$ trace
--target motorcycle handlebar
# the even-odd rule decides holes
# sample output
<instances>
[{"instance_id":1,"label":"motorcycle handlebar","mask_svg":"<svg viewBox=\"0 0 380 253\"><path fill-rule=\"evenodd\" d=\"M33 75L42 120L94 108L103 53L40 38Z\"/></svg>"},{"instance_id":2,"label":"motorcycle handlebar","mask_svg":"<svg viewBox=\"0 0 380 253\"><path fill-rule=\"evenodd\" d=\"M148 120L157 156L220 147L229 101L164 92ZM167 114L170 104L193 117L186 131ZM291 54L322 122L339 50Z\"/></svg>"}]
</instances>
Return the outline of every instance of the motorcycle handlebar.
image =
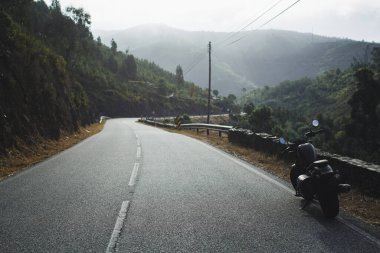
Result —
<instances>
[{"instance_id":1,"label":"motorcycle handlebar","mask_svg":"<svg viewBox=\"0 0 380 253\"><path fill-rule=\"evenodd\" d=\"M289 143L287 144L287 148L280 153L283 154L286 152L293 152L300 144L308 142L308 138L314 137L316 135L321 133L325 131L325 129L321 129L314 131L311 129L309 132L305 133L305 138L298 139L293 141L293 143Z\"/></svg>"},{"instance_id":2,"label":"motorcycle handlebar","mask_svg":"<svg viewBox=\"0 0 380 253\"><path fill-rule=\"evenodd\" d=\"M323 132L324 132L324 129L320 129L316 131L309 130L311 131L309 132L308 132L304 135L308 138L314 137L314 136Z\"/></svg>"}]
</instances>

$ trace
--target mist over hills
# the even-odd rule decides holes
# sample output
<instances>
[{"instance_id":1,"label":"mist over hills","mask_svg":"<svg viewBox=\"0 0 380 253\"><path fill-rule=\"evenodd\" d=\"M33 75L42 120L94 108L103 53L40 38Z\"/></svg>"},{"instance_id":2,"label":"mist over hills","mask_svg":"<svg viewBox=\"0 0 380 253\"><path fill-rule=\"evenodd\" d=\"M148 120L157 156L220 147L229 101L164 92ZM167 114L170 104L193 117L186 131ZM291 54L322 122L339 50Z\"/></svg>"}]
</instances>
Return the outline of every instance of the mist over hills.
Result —
<instances>
[{"instance_id":1,"label":"mist over hills","mask_svg":"<svg viewBox=\"0 0 380 253\"><path fill-rule=\"evenodd\" d=\"M339 68L343 70L349 67L355 58L360 61L367 61L369 53L376 44L345 39L333 38L304 33L278 30L264 30L241 32L237 34L218 32L193 32L180 30L164 25L142 25L130 29L111 31L95 31L101 38L103 43L109 44L113 37L117 43L119 50L126 50L140 58L155 62L165 69L175 73L176 65L181 65L184 71L185 79L193 82L202 87L208 87L208 61L207 46L208 42L212 41L212 89L217 89L223 96L232 93L239 95L244 88L248 90L267 85L274 85L285 80L294 80L303 77L308 77L312 78L327 70ZM232 43L241 38L238 42Z\"/></svg>"}]
</instances>

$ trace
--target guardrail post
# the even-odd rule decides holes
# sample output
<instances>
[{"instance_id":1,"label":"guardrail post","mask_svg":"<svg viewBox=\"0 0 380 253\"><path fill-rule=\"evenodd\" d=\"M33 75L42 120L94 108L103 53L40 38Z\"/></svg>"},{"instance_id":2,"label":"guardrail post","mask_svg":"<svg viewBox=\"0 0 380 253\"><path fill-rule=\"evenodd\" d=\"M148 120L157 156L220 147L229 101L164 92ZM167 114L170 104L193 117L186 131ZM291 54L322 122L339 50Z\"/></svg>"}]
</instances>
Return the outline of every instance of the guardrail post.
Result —
<instances>
[{"instance_id":1,"label":"guardrail post","mask_svg":"<svg viewBox=\"0 0 380 253\"><path fill-rule=\"evenodd\" d=\"M222 131L219 131L219 137L223 136L222 135Z\"/></svg>"},{"instance_id":2,"label":"guardrail post","mask_svg":"<svg viewBox=\"0 0 380 253\"><path fill-rule=\"evenodd\" d=\"M196 128L197 135L199 132L199 128Z\"/></svg>"},{"instance_id":3,"label":"guardrail post","mask_svg":"<svg viewBox=\"0 0 380 253\"><path fill-rule=\"evenodd\" d=\"M209 135L209 129L207 129L207 135Z\"/></svg>"}]
</instances>

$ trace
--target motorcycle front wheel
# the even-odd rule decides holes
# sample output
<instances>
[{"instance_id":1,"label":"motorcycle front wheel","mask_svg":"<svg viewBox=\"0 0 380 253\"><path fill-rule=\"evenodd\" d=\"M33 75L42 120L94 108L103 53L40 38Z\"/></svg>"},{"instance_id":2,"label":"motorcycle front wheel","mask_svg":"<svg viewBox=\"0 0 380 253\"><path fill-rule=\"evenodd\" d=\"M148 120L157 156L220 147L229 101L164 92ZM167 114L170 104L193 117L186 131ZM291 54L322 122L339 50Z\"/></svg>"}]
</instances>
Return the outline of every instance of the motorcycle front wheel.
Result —
<instances>
[{"instance_id":1,"label":"motorcycle front wheel","mask_svg":"<svg viewBox=\"0 0 380 253\"><path fill-rule=\"evenodd\" d=\"M338 194L336 193L329 193L331 194L327 194L319 195L318 197L323 213L326 218L333 218L337 216L339 212L339 203Z\"/></svg>"},{"instance_id":2,"label":"motorcycle front wheel","mask_svg":"<svg viewBox=\"0 0 380 253\"><path fill-rule=\"evenodd\" d=\"M297 190L297 179L300 174L298 170L297 170L295 166L294 165L291 169L290 174L290 179L292 184L295 190L296 188Z\"/></svg>"}]
</instances>

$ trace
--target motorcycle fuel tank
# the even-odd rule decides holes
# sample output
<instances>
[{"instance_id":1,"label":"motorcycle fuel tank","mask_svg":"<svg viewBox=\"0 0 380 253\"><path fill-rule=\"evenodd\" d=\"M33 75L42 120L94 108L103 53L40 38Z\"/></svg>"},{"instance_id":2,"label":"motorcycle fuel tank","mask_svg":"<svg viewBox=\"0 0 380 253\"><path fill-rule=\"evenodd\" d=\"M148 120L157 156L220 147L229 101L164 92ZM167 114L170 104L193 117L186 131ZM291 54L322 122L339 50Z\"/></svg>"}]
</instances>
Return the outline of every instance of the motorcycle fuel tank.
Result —
<instances>
[{"instance_id":1,"label":"motorcycle fuel tank","mask_svg":"<svg viewBox=\"0 0 380 253\"><path fill-rule=\"evenodd\" d=\"M308 166L316 160L316 154L315 149L313 145L309 143L305 143L298 146L297 151L298 161L301 162L302 167L306 167Z\"/></svg>"}]
</instances>

